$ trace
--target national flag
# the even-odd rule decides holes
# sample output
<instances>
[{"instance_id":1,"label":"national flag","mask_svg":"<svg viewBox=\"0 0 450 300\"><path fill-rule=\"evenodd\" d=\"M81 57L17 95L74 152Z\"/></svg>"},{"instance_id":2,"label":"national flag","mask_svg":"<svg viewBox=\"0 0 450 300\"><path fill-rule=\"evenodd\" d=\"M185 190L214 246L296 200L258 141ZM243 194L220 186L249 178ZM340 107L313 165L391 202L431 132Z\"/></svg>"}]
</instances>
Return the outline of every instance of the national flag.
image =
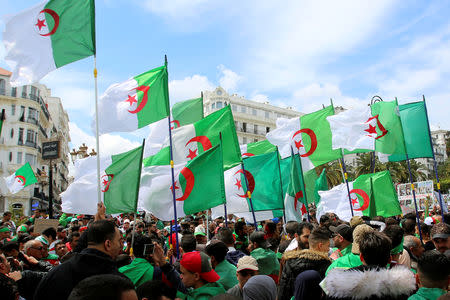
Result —
<instances>
[{"instance_id":1,"label":"national flag","mask_svg":"<svg viewBox=\"0 0 450 300\"><path fill-rule=\"evenodd\" d=\"M277 146L282 158L290 156L292 147L294 151L294 154L299 153L302 158L303 173L315 167L336 159L341 158L341 150L332 150L332 136L329 123L326 118L334 114L333 106L329 106L321 110L295 118L290 119L278 118L276 124L276 129L268 133L266 137L270 143Z\"/></svg>"},{"instance_id":2,"label":"national flag","mask_svg":"<svg viewBox=\"0 0 450 300\"><path fill-rule=\"evenodd\" d=\"M273 152L247 158L243 160L245 171L245 177L241 164L230 169L225 172L225 184L227 204L227 211L230 213L240 213L251 212L251 206L247 196L247 191L250 191L254 211L261 211L283 209L283 202L280 177L280 172L278 160L278 151ZM223 206L212 208L213 216L222 215L224 211Z\"/></svg>"},{"instance_id":3,"label":"national flag","mask_svg":"<svg viewBox=\"0 0 450 300\"><path fill-rule=\"evenodd\" d=\"M222 156L222 149L220 145L216 145L186 164L179 164L174 166L175 180L175 187L172 186L172 177L169 162L169 153L164 149L156 155L146 160L142 170L140 196L139 197L139 207L144 210L150 212L159 219L167 221L174 219L173 199L172 190L174 187L176 194L176 200L177 218L190 214L205 210L221 204L225 203L225 193Z\"/></svg>"},{"instance_id":4,"label":"national flag","mask_svg":"<svg viewBox=\"0 0 450 300\"><path fill-rule=\"evenodd\" d=\"M240 146L241 153L242 157L247 157L264 154L270 152L272 152L276 150L276 146L272 145L268 140L262 140L264 141L260 141L252 143L241 145Z\"/></svg>"},{"instance_id":5,"label":"national flag","mask_svg":"<svg viewBox=\"0 0 450 300\"><path fill-rule=\"evenodd\" d=\"M190 124L192 124L204 118L203 105L203 97L200 98L192 99L179 102L175 103L172 107L171 111L172 115L172 129L173 129Z\"/></svg>"},{"instance_id":6,"label":"national flag","mask_svg":"<svg viewBox=\"0 0 450 300\"><path fill-rule=\"evenodd\" d=\"M138 196L141 172L143 149L143 145L127 152L112 156L112 164L106 168L105 173L101 179L103 196L107 214L126 213L135 213L137 209Z\"/></svg>"},{"instance_id":7,"label":"national flag","mask_svg":"<svg viewBox=\"0 0 450 300\"><path fill-rule=\"evenodd\" d=\"M378 173L361 175L355 181L349 182L350 196L353 209L354 215L363 215L373 217L377 215L387 217L398 215L402 213L395 189L393 185L389 171L376 172ZM329 212L334 212L342 219L348 221L351 217L350 206L347 189L345 184L341 184L328 191L319 191L320 201L317 210L317 218L320 218L320 215Z\"/></svg>"},{"instance_id":8,"label":"national flag","mask_svg":"<svg viewBox=\"0 0 450 300\"><path fill-rule=\"evenodd\" d=\"M111 85L100 98L99 105L99 132L101 133L134 131L167 117L170 112L169 106L168 85L168 74L166 66L161 66L131 78L124 82Z\"/></svg>"},{"instance_id":9,"label":"national flag","mask_svg":"<svg viewBox=\"0 0 450 300\"><path fill-rule=\"evenodd\" d=\"M399 110L405 144L408 156L409 159L422 158L433 158L433 151L430 138L428 120L425 106L423 101L418 102L416 102L399 105ZM389 161L399 161L406 160L406 155L400 154L394 154L389 156Z\"/></svg>"},{"instance_id":10,"label":"national flag","mask_svg":"<svg viewBox=\"0 0 450 300\"><path fill-rule=\"evenodd\" d=\"M5 30L3 34L3 40L6 50L5 60L13 70L10 82L11 86L20 86L37 82L48 73L69 63L94 55L96 51L95 38L95 0L50 0L27 9L11 18L5 25Z\"/></svg>"},{"instance_id":11,"label":"national flag","mask_svg":"<svg viewBox=\"0 0 450 300\"><path fill-rule=\"evenodd\" d=\"M222 142L224 151L223 156L224 169L226 170L235 166L241 162L241 158L238 140L235 128L233 117L230 106L226 107L217 111L194 123L177 128L172 131L173 159L175 165L181 164L183 165L192 160L205 151L215 146L220 144L220 134L222 137ZM168 139L165 140L162 150L168 153L170 144ZM147 139L148 142L145 148L153 146L151 140Z\"/></svg>"},{"instance_id":12,"label":"national flag","mask_svg":"<svg viewBox=\"0 0 450 300\"><path fill-rule=\"evenodd\" d=\"M301 172L302 168L300 160L297 153L293 157L291 164L290 179L287 191L285 197L284 202L286 221L296 221L301 222L304 215L306 218L307 212L307 207L306 194L304 182L303 177Z\"/></svg>"},{"instance_id":13,"label":"national flag","mask_svg":"<svg viewBox=\"0 0 450 300\"><path fill-rule=\"evenodd\" d=\"M11 194L14 194L20 191L24 188L30 185L37 183L36 177L29 163L27 163L21 167L11 175L7 177L4 177L5 182L6 186Z\"/></svg>"},{"instance_id":14,"label":"national flag","mask_svg":"<svg viewBox=\"0 0 450 300\"><path fill-rule=\"evenodd\" d=\"M328 184L326 176L326 169L324 168L321 173L319 177L317 178L315 182L314 193L315 196L314 199L316 205L319 203L320 199L319 191L324 191L328 190Z\"/></svg>"}]
</instances>

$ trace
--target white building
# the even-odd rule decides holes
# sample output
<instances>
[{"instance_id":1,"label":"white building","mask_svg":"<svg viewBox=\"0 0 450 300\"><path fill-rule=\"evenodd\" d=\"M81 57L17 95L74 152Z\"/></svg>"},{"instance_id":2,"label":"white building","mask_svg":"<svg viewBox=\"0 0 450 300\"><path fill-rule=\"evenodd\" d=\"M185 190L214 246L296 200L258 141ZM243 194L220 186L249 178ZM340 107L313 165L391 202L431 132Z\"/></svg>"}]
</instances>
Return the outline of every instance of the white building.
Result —
<instances>
[{"instance_id":1,"label":"white building","mask_svg":"<svg viewBox=\"0 0 450 300\"><path fill-rule=\"evenodd\" d=\"M42 160L42 142L60 140L61 159L54 162L53 198L58 199L57 195L61 189L65 189L67 185L65 178L67 178L68 148L69 135L68 130L68 116L62 107L60 99L51 96L51 90L40 84L27 85L15 88L11 87L9 83L11 72L0 68L0 110L5 110L5 116L0 137L0 177L7 177L27 162L31 165L38 178L38 183L27 187L18 193L12 195L8 193L0 196L0 212L8 210L15 212L20 212L26 215L31 215L34 208L48 209L48 161ZM58 209L58 201L54 207Z\"/></svg>"},{"instance_id":2,"label":"white building","mask_svg":"<svg viewBox=\"0 0 450 300\"><path fill-rule=\"evenodd\" d=\"M450 138L450 131L446 130L437 130L435 131L431 131L431 135L435 157L437 164L443 163L448 159L447 152L447 142ZM422 163L425 167L425 172L427 175L428 179L434 179L435 177L434 164L433 159L427 158L418 158L416 162Z\"/></svg>"},{"instance_id":3,"label":"white building","mask_svg":"<svg viewBox=\"0 0 450 300\"><path fill-rule=\"evenodd\" d=\"M265 135L276 127L276 119L280 117L289 118L297 117L304 114L293 110L292 107L287 108L283 108L271 105L267 102L262 103L245 99L244 97L235 94L229 95L222 87L218 87L213 91L204 91L203 93L205 116L231 103L232 110L239 143L244 144L266 140Z\"/></svg>"}]
</instances>

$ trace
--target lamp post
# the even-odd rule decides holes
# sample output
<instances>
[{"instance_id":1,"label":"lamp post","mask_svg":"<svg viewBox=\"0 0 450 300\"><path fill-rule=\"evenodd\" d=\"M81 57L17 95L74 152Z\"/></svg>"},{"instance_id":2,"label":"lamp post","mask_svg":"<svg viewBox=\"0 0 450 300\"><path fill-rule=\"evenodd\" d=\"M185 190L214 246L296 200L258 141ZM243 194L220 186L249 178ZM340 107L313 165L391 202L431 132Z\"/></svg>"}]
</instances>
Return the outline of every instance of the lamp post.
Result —
<instances>
[{"instance_id":1,"label":"lamp post","mask_svg":"<svg viewBox=\"0 0 450 300\"><path fill-rule=\"evenodd\" d=\"M77 148L79 149L77 151L74 147L70 153L72 161L73 164L78 159L82 159L91 156L96 156L97 154L95 150L93 149L92 148L90 153L88 153L88 145L87 147L85 143L81 143L83 144Z\"/></svg>"}]
</instances>

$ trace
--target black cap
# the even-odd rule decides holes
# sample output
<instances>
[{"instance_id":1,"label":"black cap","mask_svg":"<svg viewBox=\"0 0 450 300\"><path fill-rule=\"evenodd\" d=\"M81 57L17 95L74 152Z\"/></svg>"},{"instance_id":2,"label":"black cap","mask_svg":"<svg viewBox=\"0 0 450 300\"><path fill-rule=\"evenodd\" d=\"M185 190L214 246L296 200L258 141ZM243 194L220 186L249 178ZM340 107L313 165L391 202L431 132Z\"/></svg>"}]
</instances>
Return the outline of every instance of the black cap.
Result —
<instances>
[{"instance_id":1,"label":"black cap","mask_svg":"<svg viewBox=\"0 0 450 300\"><path fill-rule=\"evenodd\" d=\"M336 227L334 226L330 226L329 228L333 233L337 233L342 236L345 240L352 242L353 242L353 231L351 227L349 225L345 224L342 224Z\"/></svg>"},{"instance_id":2,"label":"black cap","mask_svg":"<svg viewBox=\"0 0 450 300\"><path fill-rule=\"evenodd\" d=\"M249 238L251 242L253 242L257 243L260 247L265 249L271 246L271 244L264 238L265 234L264 232L260 231L256 231L252 233Z\"/></svg>"}]
</instances>

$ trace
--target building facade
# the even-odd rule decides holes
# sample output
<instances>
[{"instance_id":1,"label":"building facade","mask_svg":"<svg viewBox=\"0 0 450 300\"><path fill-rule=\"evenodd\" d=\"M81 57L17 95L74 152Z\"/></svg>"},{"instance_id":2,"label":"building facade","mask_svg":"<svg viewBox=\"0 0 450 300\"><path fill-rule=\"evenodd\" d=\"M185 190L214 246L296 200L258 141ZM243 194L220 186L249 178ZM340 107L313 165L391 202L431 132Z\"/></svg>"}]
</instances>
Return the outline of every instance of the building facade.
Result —
<instances>
[{"instance_id":1,"label":"building facade","mask_svg":"<svg viewBox=\"0 0 450 300\"><path fill-rule=\"evenodd\" d=\"M245 99L244 97L235 94L229 95L222 87L218 87L213 91L203 91L204 111L206 116L207 115L230 104L232 110L239 143L244 144L256 142L266 139L265 135L276 127L276 119L282 117L287 118L300 117L302 113L295 111L291 108L283 108L271 105L267 102L262 103Z\"/></svg>"},{"instance_id":2,"label":"building facade","mask_svg":"<svg viewBox=\"0 0 450 300\"><path fill-rule=\"evenodd\" d=\"M431 131L431 134L434 152L435 157L437 164L441 164L445 162L448 158L447 153L447 142L450 138L450 131L446 130L438 130L434 131ZM429 158L418 158L417 161L425 166L425 172L427 175L428 179L434 179L434 164L433 159Z\"/></svg>"},{"instance_id":3,"label":"building facade","mask_svg":"<svg viewBox=\"0 0 450 300\"><path fill-rule=\"evenodd\" d=\"M4 191L0 197L0 211L11 211L31 216L33 210L37 208L42 209L48 209L49 184L48 180L49 170L49 161L42 159L42 142L60 140L60 159L53 161L53 197L55 201L54 210L60 209L59 192L67 188L68 143L70 139L68 128L68 116L62 106L60 98L51 97L51 90L41 84L36 84L18 87L11 87L9 83L11 72L0 68L0 110L4 110L5 116L0 137L0 177L6 177L10 175L27 162L31 165L38 179L38 183L29 186L14 195Z\"/></svg>"}]
</instances>

